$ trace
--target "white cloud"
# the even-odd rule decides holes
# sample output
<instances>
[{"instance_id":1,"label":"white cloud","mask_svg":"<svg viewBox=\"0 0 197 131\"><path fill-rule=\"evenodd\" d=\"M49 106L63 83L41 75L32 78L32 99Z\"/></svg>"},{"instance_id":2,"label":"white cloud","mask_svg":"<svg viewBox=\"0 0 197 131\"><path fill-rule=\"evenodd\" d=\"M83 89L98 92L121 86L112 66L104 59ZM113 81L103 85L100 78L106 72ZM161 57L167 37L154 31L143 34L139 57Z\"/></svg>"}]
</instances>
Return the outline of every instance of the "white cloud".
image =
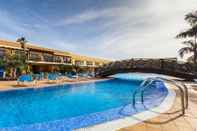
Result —
<instances>
[{"instance_id":1,"label":"white cloud","mask_svg":"<svg viewBox=\"0 0 197 131\"><path fill-rule=\"evenodd\" d=\"M129 11L127 8L120 8L116 7L118 8L108 8L100 10L87 10L79 14L72 16L64 18L60 23L57 24L62 25L66 25L75 24L79 24L92 21L99 19L103 19L102 18L108 19L112 17L116 17L124 15L125 14L119 14L121 13L123 9L126 11L124 12Z\"/></svg>"},{"instance_id":2,"label":"white cloud","mask_svg":"<svg viewBox=\"0 0 197 131\"><path fill-rule=\"evenodd\" d=\"M173 57L178 55L177 50L183 46L180 44L181 40L175 39L176 34L188 27L186 22L184 20L184 15L196 9L197 1L195 0L150 0L142 2L134 8L131 6L132 0L128 0L128 4L117 7L106 8L100 9L88 9L85 11L78 14L67 17L62 20L58 20L57 26L66 26L73 25L80 30L80 26L87 27L87 30L81 30L81 32L73 32L73 42L71 39L67 40L62 33L55 30L55 26L51 26L47 24L51 23L40 16L34 15L35 19L39 21L38 24L32 24L32 26L39 29L38 35L35 31L31 37L35 37L41 44L43 43L47 45L46 41L50 41L51 44L47 47L52 47L60 49L64 49L76 52L77 53L84 53L84 54L118 59L136 57ZM0 20L0 28L4 26L14 32L22 32L27 34L32 31L28 29L31 25L27 25L27 28L26 28L15 20L14 16L10 16L8 13L0 11L0 17L5 19ZM96 26L92 28L88 28L86 23L91 22L93 23L98 20L102 20L101 25ZM91 35L91 37L77 37L83 32L96 32L96 35ZM1 32L0 36L5 36L9 34L9 32ZM75 39L80 39L78 43L76 43ZM102 30L102 32L98 31Z\"/></svg>"},{"instance_id":3,"label":"white cloud","mask_svg":"<svg viewBox=\"0 0 197 131\"><path fill-rule=\"evenodd\" d=\"M13 32L21 32L26 33L28 32L20 23L16 22L15 18L6 11L2 10L0 10L0 19L1 17L0 24L1 28L7 28L5 29L9 32L15 33Z\"/></svg>"},{"instance_id":4,"label":"white cloud","mask_svg":"<svg viewBox=\"0 0 197 131\"><path fill-rule=\"evenodd\" d=\"M182 47L181 40L175 39L175 36L181 31L188 27L184 19L184 15L196 9L197 1L195 0L190 0L190 3L186 0L150 0L148 4L143 6L143 8L137 8L133 10L127 6L128 7L119 7L118 10L116 8L108 9L108 13L104 14L98 10L94 12L97 14L97 17L93 17L80 22L87 22L87 20L91 20L95 19L104 18L110 15L110 20L107 20L104 24L102 28L106 28L104 32L95 38L90 38L89 42L96 41L96 45L92 45L92 51L97 53L98 56L120 59L124 58L139 57L151 57L155 58L162 57L174 57L178 56L177 50ZM86 49L84 46L84 53Z\"/></svg>"}]
</instances>

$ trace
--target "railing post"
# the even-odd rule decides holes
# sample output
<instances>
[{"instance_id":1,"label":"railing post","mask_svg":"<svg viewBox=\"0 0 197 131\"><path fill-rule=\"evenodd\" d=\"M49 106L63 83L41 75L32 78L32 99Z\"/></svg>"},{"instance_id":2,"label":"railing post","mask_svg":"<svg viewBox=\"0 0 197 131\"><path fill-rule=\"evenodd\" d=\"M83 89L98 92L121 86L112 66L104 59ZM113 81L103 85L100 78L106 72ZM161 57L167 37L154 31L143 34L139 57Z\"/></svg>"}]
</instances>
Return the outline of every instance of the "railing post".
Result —
<instances>
[{"instance_id":1,"label":"railing post","mask_svg":"<svg viewBox=\"0 0 197 131\"><path fill-rule=\"evenodd\" d=\"M188 92L188 89L184 83L182 83L183 86L185 90L185 109L188 109L189 104L188 103L189 99L188 101L189 97Z\"/></svg>"},{"instance_id":2,"label":"railing post","mask_svg":"<svg viewBox=\"0 0 197 131\"><path fill-rule=\"evenodd\" d=\"M141 102L144 103L144 94L143 96L144 92L145 91L141 91Z\"/></svg>"},{"instance_id":3,"label":"railing post","mask_svg":"<svg viewBox=\"0 0 197 131\"><path fill-rule=\"evenodd\" d=\"M135 100L136 92L134 92L133 97L133 106L135 109L135 105L136 101Z\"/></svg>"}]
</instances>

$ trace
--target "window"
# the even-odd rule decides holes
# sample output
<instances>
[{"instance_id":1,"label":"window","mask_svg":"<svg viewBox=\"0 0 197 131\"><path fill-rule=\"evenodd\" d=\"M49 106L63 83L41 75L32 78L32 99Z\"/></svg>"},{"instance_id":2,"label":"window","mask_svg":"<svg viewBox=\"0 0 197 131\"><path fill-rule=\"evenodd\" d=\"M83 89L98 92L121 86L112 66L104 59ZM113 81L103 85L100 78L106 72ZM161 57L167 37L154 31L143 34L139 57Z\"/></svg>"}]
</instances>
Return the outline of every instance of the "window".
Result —
<instances>
[{"instance_id":1,"label":"window","mask_svg":"<svg viewBox=\"0 0 197 131\"><path fill-rule=\"evenodd\" d=\"M2 48L0 48L0 56L4 56L5 54L5 50Z\"/></svg>"},{"instance_id":2,"label":"window","mask_svg":"<svg viewBox=\"0 0 197 131\"><path fill-rule=\"evenodd\" d=\"M75 63L75 65L79 66L84 65L84 62L79 60L76 60Z\"/></svg>"},{"instance_id":3,"label":"window","mask_svg":"<svg viewBox=\"0 0 197 131\"><path fill-rule=\"evenodd\" d=\"M0 57L2 60L5 56L5 50L2 48L0 48Z\"/></svg>"},{"instance_id":4,"label":"window","mask_svg":"<svg viewBox=\"0 0 197 131\"><path fill-rule=\"evenodd\" d=\"M92 66L93 64L93 62L92 61L88 61L86 62L88 66Z\"/></svg>"},{"instance_id":5,"label":"window","mask_svg":"<svg viewBox=\"0 0 197 131\"><path fill-rule=\"evenodd\" d=\"M102 64L98 62L95 63L96 66L100 66Z\"/></svg>"},{"instance_id":6,"label":"window","mask_svg":"<svg viewBox=\"0 0 197 131\"><path fill-rule=\"evenodd\" d=\"M63 58L64 63L71 63L71 57L66 56L66 57Z\"/></svg>"},{"instance_id":7,"label":"window","mask_svg":"<svg viewBox=\"0 0 197 131\"><path fill-rule=\"evenodd\" d=\"M14 50L14 54L20 57L25 57L26 56L26 52L22 50Z\"/></svg>"},{"instance_id":8,"label":"window","mask_svg":"<svg viewBox=\"0 0 197 131\"><path fill-rule=\"evenodd\" d=\"M54 56L54 62L56 62L61 63L62 61L62 57L60 56Z\"/></svg>"},{"instance_id":9,"label":"window","mask_svg":"<svg viewBox=\"0 0 197 131\"><path fill-rule=\"evenodd\" d=\"M42 54L38 52L33 52L32 50L29 54L29 60L36 61L41 61L42 60L41 56Z\"/></svg>"},{"instance_id":10,"label":"window","mask_svg":"<svg viewBox=\"0 0 197 131\"><path fill-rule=\"evenodd\" d=\"M53 55L48 53L44 53L43 55L44 61L49 62L53 62Z\"/></svg>"}]
</instances>

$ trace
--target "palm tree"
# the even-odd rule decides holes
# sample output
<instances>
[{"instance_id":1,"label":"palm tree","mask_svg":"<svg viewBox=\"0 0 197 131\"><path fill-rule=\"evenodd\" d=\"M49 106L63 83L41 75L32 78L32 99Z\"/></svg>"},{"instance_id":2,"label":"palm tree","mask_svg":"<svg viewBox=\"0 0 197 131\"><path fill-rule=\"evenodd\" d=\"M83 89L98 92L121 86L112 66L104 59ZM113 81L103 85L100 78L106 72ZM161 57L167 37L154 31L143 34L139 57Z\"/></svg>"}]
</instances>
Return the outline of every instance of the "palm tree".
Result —
<instances>
[{"instance_id":1,"label":"palm tree","mask_svg":"<svg viewBox=\"0 0 197 131\"><path fill-rule=\"evenodd\" d=\"M5 66L5 60L1 58L0 59L0 68L4 68Z\"/></svg>"},{"instance_id":2,"label":"palm tree","mask_svg":"<svg viewBox=\"0 0 197 131\"><path fill-rule=\"evenodd\" d=\"M27 66L25 65L27 65L25 61L25 57L20 54L16 53L14 54L6 54L6 59L4 61L4 66L7 73L7 76L11 78L12 79L16 77L17 69L19 72L17 73L21 74L22 70L25 70L22 68Z\"/></svg>"},{"instance_id":3,"label":"palm tree","mask_svg":"<svg viewBox=\"0 0 197 131\"><path fill-rule=\"evenodd\" d=\"M20 43L22 48L25 49L26 48L25 43L26 45L27 41L25 37L21 37L19 38L15 41Z\"/></svg>"},{"instance_id":4,"label":"palm tree","mask_svg":"<svg viewBox=\"0 0 197 131\"><path fill-rule=\"evenodd\" d=\"M28 69L28 63L27 65L26 61L28 57L28 53L26 49L26 43L28 42L25 37L21 37L19 38L15 41L21 44L21 48L24 50L19 52L21 53L16 54L15 59L17 61L15 61L18 66L19 69L20 67L20 70L24 70L23 71Z\"/></svg>"},{"instance_id":5,"label":"palm tree","mask_svg":"<svg viewBox=\"0 0 197 131\"><path fill-rule=\"evenodd\" d=\"M21 48L23 49L23 53L22 51L20 54L22 58L22 59L26 61L28 54L27 55L28 52L26 50L26 43L28 42L25 37L21 37L19 38L15 41L21 44Z\"/></svg>"},{"instance_id":6,"label":"palm tree","mask_svg":"<svg viewBox=\"0 0 197 131\"><path fill-rule=\"evenodd\" d=\"M181 58L182 57L186 54L192 54L190 53L194 54L191 56L194 63L196 64L197 64L197 63L195 63L197 58L196 59L197 55L197 44L196 46L195 41L191 40L187 40L189 41L185 41L182 43L186 46L182 48L179 50L179 54ZM191 58L190 59L191 61Z\"/></svg>"},{"instance_id":7,"label":"palm tree","mask_svg":"<svg viewBox=\"0 0 197 131\"><path fill-rule=\"evenodd\" d=\"M175 37L178 38L193 38L193 41L192 39L190 40L184 41L183 44L187 46L179 50L179 55L182 57L186 54L192 53L193 55L193 62L196 68L197 66L197 11L194 12L190 13L189 13L185 16L185 20L190 24L191 28L187 29L187 30L180 33Z\"/></svg>"}]
</instances>

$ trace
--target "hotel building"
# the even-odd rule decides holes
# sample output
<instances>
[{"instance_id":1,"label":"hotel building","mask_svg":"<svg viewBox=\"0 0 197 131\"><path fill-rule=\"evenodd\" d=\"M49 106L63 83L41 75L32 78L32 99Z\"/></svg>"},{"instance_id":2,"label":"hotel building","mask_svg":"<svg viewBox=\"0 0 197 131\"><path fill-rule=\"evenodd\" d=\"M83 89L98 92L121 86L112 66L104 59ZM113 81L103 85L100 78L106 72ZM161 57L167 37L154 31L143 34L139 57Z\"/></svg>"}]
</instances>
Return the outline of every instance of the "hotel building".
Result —
<instances>
[{"instance_id":1,"label":"hotel building","mask_svg":"<svg viewBox=\"0 0 197 131\"><path fill-rule=\"evenodd\" d=\"M90 70L94 70L97 67L109 62L108 60L101 59L97 58L79 55L72 53L64 51L57 50L41 47L28 43L25 44L25 47L22 46L19 42L15 42L4 40L0 40L0 57L1 59L5 59L7 53L13 54L16 53L23 53L27 55L27 59L26 61L34 73L39 72L52 72L57 69L61 66L64 65L68 67L68 68L73 66L74 67L78 67L85 68Z\"/></svg>"}]
</instances>

